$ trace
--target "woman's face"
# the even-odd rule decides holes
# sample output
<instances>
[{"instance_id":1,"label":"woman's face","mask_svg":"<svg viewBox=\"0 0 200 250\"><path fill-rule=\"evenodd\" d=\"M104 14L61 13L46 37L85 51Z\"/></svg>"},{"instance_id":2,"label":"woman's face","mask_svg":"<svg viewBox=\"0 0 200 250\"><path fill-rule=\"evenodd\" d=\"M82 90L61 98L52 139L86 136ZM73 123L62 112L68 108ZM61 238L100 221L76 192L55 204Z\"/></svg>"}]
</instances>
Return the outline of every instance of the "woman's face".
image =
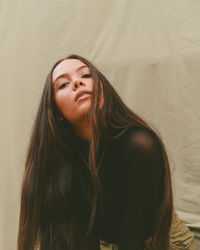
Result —
<instances>
[{"instance_id":1,"label":"woman's face","mask_svg":"<svg viewBox=\"0 0 200 250\"><path fill-rule=\"evenodd\" d=\"M85 117L85 116L89 109L91 104L91 94L93 90L93 81L89 67L78 59L66 59L57 65L53 71L52 76L54 90L55 100L57 106L61 114L70 122L75 125L81 123Z\"/></svg>"}]
</instances>

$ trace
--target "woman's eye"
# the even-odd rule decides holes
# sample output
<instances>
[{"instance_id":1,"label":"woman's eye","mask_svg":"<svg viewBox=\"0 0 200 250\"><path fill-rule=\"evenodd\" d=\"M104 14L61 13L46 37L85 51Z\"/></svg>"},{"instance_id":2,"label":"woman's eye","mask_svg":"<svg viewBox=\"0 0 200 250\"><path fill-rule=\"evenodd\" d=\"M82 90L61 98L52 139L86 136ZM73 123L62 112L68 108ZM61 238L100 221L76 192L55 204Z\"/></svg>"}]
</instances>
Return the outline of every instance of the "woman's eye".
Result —
<instances>
[{"instance_id":1,"label":"woman's eye","mask_svg":"<svg viewBox=\"0 0 200 250\"><path fill-rule=\"evenodd\" d=\"M81 77L84 78L88 78L92 77L92 74L85 74Z\"/></svg>"},{"instance_id":2,"label":"woman's eye","mask_svg":"<svg viewBox=\"0 0 200 250\"><path fill-rule=\"evenodd\" d=\"M69 83L70 82L66 82L62 84L59 86L59 89L61 89L68 85Z\"/></svg>"}]
</instances>

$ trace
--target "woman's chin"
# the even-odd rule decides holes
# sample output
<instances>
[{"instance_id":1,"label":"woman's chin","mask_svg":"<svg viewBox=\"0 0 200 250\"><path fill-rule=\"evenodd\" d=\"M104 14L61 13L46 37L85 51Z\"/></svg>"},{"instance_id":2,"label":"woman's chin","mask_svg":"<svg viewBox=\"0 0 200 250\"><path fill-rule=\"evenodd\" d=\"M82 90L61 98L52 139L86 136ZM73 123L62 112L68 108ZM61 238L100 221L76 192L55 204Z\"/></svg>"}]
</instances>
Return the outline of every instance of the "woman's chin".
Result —
<instances>
[{"instance_id":1,"label":"woman's chin","mask_svg":"<svg viewBox=\"0 0 200 250\"><path fill-rule=\"evenodd\" d=\"M85 120L89 111L90 107L89 103L88 105L84 104L86 105L82 105L76 113L76 115L71 119L70 119L72 124L75 124L80 123Z\"/></svg>"}]
</instances>

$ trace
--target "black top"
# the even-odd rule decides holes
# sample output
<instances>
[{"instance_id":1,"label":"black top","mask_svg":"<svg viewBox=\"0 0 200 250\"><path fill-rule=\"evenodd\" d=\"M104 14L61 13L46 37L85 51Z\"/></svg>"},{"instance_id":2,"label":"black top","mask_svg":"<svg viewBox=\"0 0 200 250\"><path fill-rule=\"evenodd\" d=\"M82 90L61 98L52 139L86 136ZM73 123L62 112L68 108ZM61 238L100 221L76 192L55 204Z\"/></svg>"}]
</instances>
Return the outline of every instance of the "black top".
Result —
<instances>
[{"instance_id":1,"label":"black top","mask_svg":"<svg viewBox=\"0 0 200 250\"><path fill-rule=\"evenodd\" d=\"M106 142L101 141L98 157L98 161L101 162L99 173L102 187L102 203L98 205L94 228L96 233L99 238L110 243L118 244L121 250L137 250L144 249L144 241L148 238L153 235L154 230L155 216L156 212L159 207L161 199L163 195L164 167L160 144L154 134L145 128L132 128L127 130L118 138ZM88 201L85 194L86 193L81 183L87 180L89 177L88 162L89 142L80 139L79 144L79 154L77 151L77 159L83 168L78 171L83 171L81 174L77 172L75 177L76 179L77 195L78 199L77 206L77 213L79 213L80 219L88 218ZM79 177L85 175L85 179L81 181Z\"/></svg>"}]
</instances>

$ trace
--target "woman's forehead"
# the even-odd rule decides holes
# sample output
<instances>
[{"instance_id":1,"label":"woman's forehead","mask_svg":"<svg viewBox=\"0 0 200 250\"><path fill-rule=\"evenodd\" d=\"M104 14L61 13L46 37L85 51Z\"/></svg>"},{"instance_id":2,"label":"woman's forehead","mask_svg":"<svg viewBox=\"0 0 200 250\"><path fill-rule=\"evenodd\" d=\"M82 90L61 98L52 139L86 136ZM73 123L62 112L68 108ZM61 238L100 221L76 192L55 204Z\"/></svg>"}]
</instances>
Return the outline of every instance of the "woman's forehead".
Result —
<instances>
[{"instance_id":1,"label":"woman's forehead","mask_svg":"<svg viewBox=\"0 0 200 250\"><path fill-rule=\"evenodd\" d=\"M65 59L57 65L54 69L52 73L52 79L53 83L60 75L66 74L70 74L72 72L80 70L82 68L89 67L81 61L77 59Z\"/></svg>"}]
</instances>

